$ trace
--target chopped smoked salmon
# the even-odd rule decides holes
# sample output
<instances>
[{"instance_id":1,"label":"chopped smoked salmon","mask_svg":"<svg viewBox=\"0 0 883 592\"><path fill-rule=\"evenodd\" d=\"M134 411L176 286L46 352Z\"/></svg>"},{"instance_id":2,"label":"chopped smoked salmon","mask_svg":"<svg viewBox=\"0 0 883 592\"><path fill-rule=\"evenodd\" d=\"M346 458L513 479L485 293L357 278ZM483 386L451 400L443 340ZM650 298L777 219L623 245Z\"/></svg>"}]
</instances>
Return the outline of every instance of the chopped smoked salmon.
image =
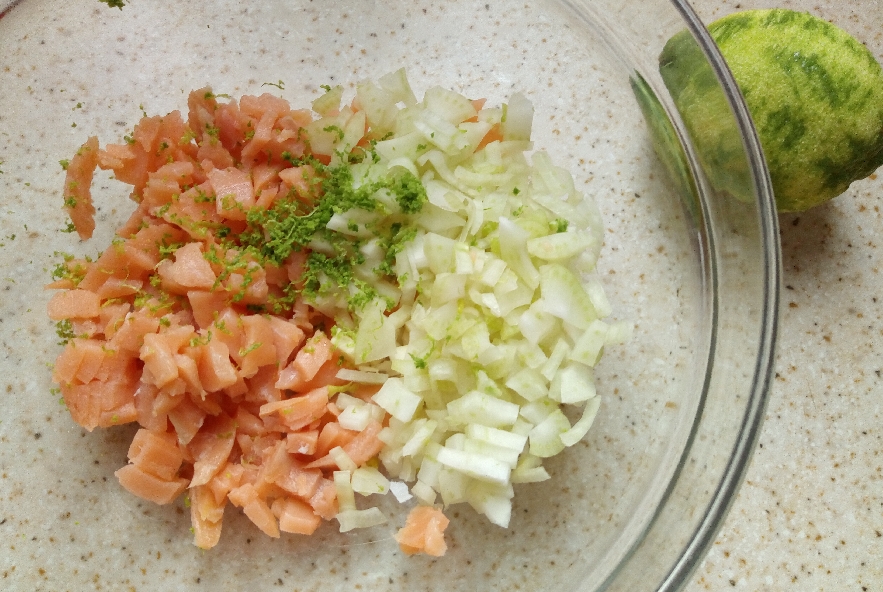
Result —
<instances>
[{"instance_id":1,"label":"chopped smoked salmon","mask_svg":"<svg viewBox=\"0 0 883 592\"><path fill-rule=\"evenodd\" d=\"M405 526L396 534L395 539L399 544L402 551L409 555L421 552L437 557L445 554L447 546L444 540L444 531L450 522L439 509L427 506L416 506L408 515Z\"/></svg>"},{"instance_id":2,"label":"chopped smoked salmon","mask_svg":"<svg viewBox=\"0 0 883 592\"><path fill-rule=\"evenodd\" d=\"M330 156L311 154L305 129L313 120L310 111L292 110L288 102L268 94L220 102L208 87L189 94L186 118L179 112L141 119L124 143L101 146L92 136L69 162L63 189L64 205L81 239L90 238L96 228L90 187L95 169L107 170L128 187L135 209L107 248L94 260L68 257L49 288L57 290L46 310L66 337L51 374L73 419L88 430L130 423L139 425L128 449L128 463L115 472L121 486L139 498L168 505L187 492L194 543L205 550L219 543L227 502L242 511L265 535L310 535L340 510L333 476L342 453L360 468L376 459L384 444L378 436L389 421L379 407L363 430L345 429L338 421L342 408L335 404L335 394L346 389L372 406L364 386L348 385L336 376L346 359L329 338L336 321L311 306L298 294L307 287L311 244L274 256L260 255L257 248L271 225L256 230L252 220L281 204L299 216L321 199L320 175ZM411 516L398 541L406 552L444 553L444 516L422 511Z\"/></svg>"},{"instance_id":3,"label":"chopped smoked salmon","mask_svg":"<svg viewBox=\"0 0 883 592\"><path fill-rule=\"evenodd\" d=\"M80 148L68 164L65 182L64 206L68 212L80 238L85 239L91 238L95 225L94 219L95 209L92 203L91 186L94 172L100 162L98 154L99 144L97 137L92 136Z\"/></svg>"}]
</instances>

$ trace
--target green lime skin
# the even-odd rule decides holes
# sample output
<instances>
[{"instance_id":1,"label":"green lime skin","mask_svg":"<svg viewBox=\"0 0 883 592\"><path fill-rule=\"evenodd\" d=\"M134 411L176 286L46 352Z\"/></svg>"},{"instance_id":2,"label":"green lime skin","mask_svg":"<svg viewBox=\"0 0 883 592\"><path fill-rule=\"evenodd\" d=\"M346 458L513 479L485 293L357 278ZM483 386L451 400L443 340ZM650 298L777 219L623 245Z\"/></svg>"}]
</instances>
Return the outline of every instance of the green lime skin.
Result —
<instances>
[{"instance_id":1,"label":"green lime skin","mask_svg":"<svg viewBox=\"0 0 883 592\"><path fill-rule=\"evenodd\" d=\"M708 28L726 60L745 99L760 138L780 212L801 212L843 193L853 181L869 176L883 163L883 69L866 47L840 28L811 14L782 9L740 11L712 23ZM729 160L745 161L738 138L718 122L731 118L720 90L695 43L686 31L671 38L660 55L660 72L702 157L707 156L716 170L739 168Z\"/></svg>"}]
</instances>

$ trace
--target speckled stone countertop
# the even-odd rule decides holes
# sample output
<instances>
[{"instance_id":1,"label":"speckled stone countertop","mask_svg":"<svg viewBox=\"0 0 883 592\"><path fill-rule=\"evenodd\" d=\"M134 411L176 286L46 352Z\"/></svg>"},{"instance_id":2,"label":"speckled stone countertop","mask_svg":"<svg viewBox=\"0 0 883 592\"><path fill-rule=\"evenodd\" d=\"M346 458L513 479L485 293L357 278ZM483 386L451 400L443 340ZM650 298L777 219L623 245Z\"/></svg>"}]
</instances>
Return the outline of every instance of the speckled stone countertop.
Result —
<instances>
[{"instance_id":1,"label":"speckled stone countertop","mask_svg":"<svg viewBox=\"0 0 883 592\"><path fill-rule=\"evenodd\" d=\"M54 142L22 132L12 138L0 116L0 168L4 182L16 192L0 195L0 396L17 397L14 405L0 403L0 590L428 589L423 574L435 574L436 591L477 590L469 571L450 567L455 563L404 561L390 537L343 542L337 533L323 533L315 540L331 552L310 557L310 546L301 540L259 541L241 514L231 516L223 552L202 553L187 538L185 508L142 504L120 489L112 472L123 464L133 429L89 433L73 426L66 411L50 400L46 352L57 352L52 325L42 316L47 297L38 287L48 275L42 267L56 244L61 251L67 239L54 231L63 224L57 203L60 174L54 162L71 154L85 132L56 137L59 155L45 146ZM689 591L883 591L883 173L853 185L844 195L805 214L780 216L784 274L777 371L758 448L737 499L706 558L686 588ZM634 456L597 459L598 466L626 467L595 480L580 472L592 457L588 445L551 467L567 497L548 501L539 490L524 497L524 508L542 508L542 512L524 512L516 530L492 532L477 523L461 527L450 553L494 581L498 588L532 590L540 585L565 590L567 576L560 576L592 544L602 546L595 528L598 515L607 520L614 485L627 486L642 461ZM214 31L200 23L188 39L192 54L167 53L167 76L154 78L139 69L136 52L123 54L131 29L94 38L95 53L112 50L120 60L85 74L57 51L59 80L42 80L37 65L10 69L0 54L0 73L35 97L34 111L64 105L65 128L75 119L84 128L103 116L87 103L82 111L73 95L118 79L156 87L168 105L149 105L156 112L177 108L192 80L240 80L250 91L259 91L261 80L277 80L272 61L282 58L262 51L253 61L232 59L220 67L208 65L201 51L212 46ZM644 237L633 227L658 218L652 206L638 199L658 185L639 163L650 160L649 144L606 149L581 131L574 137L573 152L585 151L597 159L580 160L580 182L589 187L613 187L634 209L608 221L620 235L615 239L637 245ZM695 0L694 6L705 21L742 9L773 5L812 11L855 34L883 62L883 0ZM501 75L493 83L494 91L530 84L539 73L518 68L518 30L504 44L512 78ZM104 128L122 132L139 114L137 97L96 97L95 103L125 113L118 119L103 120ZM359 52L334 38L330 57L348 66L347 60L374 59L384 65L413 56L373 56L375 33ZM594 132L610 128L619 138L645 133L641 121L617 122L603 113L591 114ZM605 432L606 426L595 426L589 438L621 438L624 447L645 444L646 429ZM458 32L417 33L428 51L436 51ZM657 251L655 243L642 254L649 267L684 245L677 242ZM466 86L482 73L465 68L465 77L452 66L443 73ZM619 178L618 167L624 162L646 175L640 180ZM555 555L531 537L553 533L558 539ZM187 15L169 27L192 25L189 5L169 3ZM607 71L585 68L603 93ZM621 414L640 413L615 400L604 411ZM137 28L145 46L161 42L150 29ZM568 58L541 66L548 81ZM99 226L121 215L110 207L100 213ZM48 227L27 227L29 207ZM70 29L51 30L60 46L72 36ZM48 0L34 0L49 19L56 9ZM34 116L28 106L17 105L16 122ZM644 412L662 424L669 419L650 405ZM437 13L439 4L424 0L422 15ZM416 78L431 79L438 73L417 67ZM237 13L224 14L225 26L235 27ZM116 11L90 0L90 11ZM242 32L256 36L277 34L273 29ZM493 572L501 563L508 572L503 581ZM666 410L678 407L665 400L653 401ZM614 101L632 100L628 94L606 97ZM29 87L44 82L43 97ZM335 3L314 3L328 13ZM610 510L609 522L626 519ZM573 514L573 507L586 508L585 516ZM145 13L159 9L144 0ZM337 585L322 587L334 573ZM406 37L397 26L386 33ZM544 108L556 108L547 93ZM625 286L628 268L617 275ZM533 18L529 2L521 13ZM26 41L32 49L41 42L34 38ZM549 34L550 55L557 40ZM664 222L681 223L674 214Z\"/></svg>"},{"instance_id":2,"label":"speckled stone countertop","mask_svg":"<svg viewBox=\"0 0 883 592\"><path fill-rule=\"evenodd\" d=\"M883 231L883 170L876 175L855 184L845 194L804 214L780 216L784 285L775 382L756 453L743 485L720 534L687 590L693 592L708 590L883 591L883 331L883 254L880 236ZM778 6L810 11L844 28L867 45L878 59L883 61L883 3L876 0L815 1L807 0L778 2L698 0L693 3L705 23L738 9Z\"/></svg>"}]
</instances>

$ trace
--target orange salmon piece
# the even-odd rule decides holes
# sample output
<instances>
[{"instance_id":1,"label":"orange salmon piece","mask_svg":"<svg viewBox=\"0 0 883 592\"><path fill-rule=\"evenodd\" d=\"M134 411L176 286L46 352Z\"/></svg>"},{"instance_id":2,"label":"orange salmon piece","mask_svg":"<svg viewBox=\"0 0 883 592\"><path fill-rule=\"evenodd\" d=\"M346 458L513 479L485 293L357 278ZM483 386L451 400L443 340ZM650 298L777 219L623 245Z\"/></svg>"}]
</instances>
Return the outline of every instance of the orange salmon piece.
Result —
<instances>
[{"instance_id":1,"label":"orange salmon piece","mask_svg":"<svg viewBox=\"0 0 883 592\"><path fill-rule=\"evenodd\" d=\"M80 238L84 240L92 237L95 226L94 218L95 210L92 200L91 188L94 172L98 165L98 157L99 145L97 137L92 136L80 148L68 164L64 187L64 206L74 225Z\"/></svg>"},{"instance_id":2,"label":"orange salmon piece","mask_svg":"<svg viewBox=\"0 0 883 592\"><path fill-rule=\"evenodd\" d=\"M348 430L340 426L340 424L335 421L326 424L321 430L318 438L316 454L320 459L306 466L310 467L315 466L322 467L323 456L324 458L331 449L339 446L343 447L351 441L356 436L358 432Z\"/></svg>"},{"instance_id":3,"label":"orange salmon piece","mask_svg":"<svg viewBox=\"0 0 883 592\"><path fill-rule=\"evenodd\" d=\"M265 262L264 269L267 285L275 287L284 287L288 282L287 277L287 273L284 267L278 266L270 262ZM285 320L281 317L274 317L271 318L280 318L280 320Z\"/></svg>"},{"instance_id":4,"label":"orange salmon piece","mask_svg":"<svg viewBox=\"0 0 883 592\"><path fill-rule=\"evenodd\" d=\"M122 323L125 317L131 310L131 305L128 303L112 304L105 302L101 309L99 317L99 324L104 335L107 339L111 339Z\"/></svg>"},{"instance_id":5,"label":"orange salmon piece","mask_svg":"<svg viewBox=\"0 0 883 592\"><path fill-rule=\"evenodd\" d=\"M170 503L176 499L187 487L187 480L183 478L178 478L171 480L165 480L146 472L134 464L128 464L114 473L123 487L131 493L143 499L162 505Z\"/></svg>"},{"instance_id":6,"label":"orange salmon piece","mask_svg":"<svg viewBox=\"0 0 883 592\"><path fill-rule=\"evenodd\" d=\"M155 269L162 280L163 289L171 293L185 295L191 290L199 289L208 290L213 287L217 278L209 262L204 257L200 242L191 242L175 250L174 261L167 259L161 260Z\"/></svg>"},{"instance_id":7,"label":"orange salmon piece","mask_svg":"<svg viewBox=\"0 0 883 592\"><path fill-rule=\"evenodd\" d=\"M307 198L311 200L314 193L313 184L317 181L314 168L310 165L290 167L280 171L278 175L288 190L294 190L297 196L303 200Z\"/></svg>"},{"instance_id":8,"label":"orange salmon piece","mask_svg":"<svg viewBox=\"0 0 883 592\"><path fill-rule=\"evenodd\" d=\"M256 193L260 192L274 182L278 180L278 174L284 168L281 163L261 163L254 166L251 171L254 189Z\"/></svg>"},{"instance_id":9,"label":"orange salmon piece","mask_svg":"<svg viewBox=\"0 0 883 592\"><path fill-rule=\"evenodd\" d=\"M377 436L383 427L378 421L372 421L348 443L343 446L343 449L351 459L359 466L363 465L378 454L384 445L383 443Z\"/></svg>"},{"instance_id":10,"label":"orange salmon piece","mask_svg":"<svg viewBox=\"0 0 883 592\"><path fill-rule=\"evenodd\" d=\"M160 326L158 319L140 311L129 313L125 316L109 343L111 348L131 352L139 352L144 342L145 335L156 333Z\"/></svg>"},{"instance_id":11,"label":"orange salmon piece","mask_svg":"<svg viewBox=\"0 0 883 592\"><path fill-rule=\"evenodd\" d=\"M217 215L214 197L210 185L206 184L190 188L180 194L177 199L173 200L168 207L157 211L165 221L179 225L186 231L193 240L207 240L211 233L211 229L218 226L223 220Z\"/></svg>"},{"instance_id":12,"label":"orange salmon piece","mask_svg":"<svg viewBox=\"0 0 883 592\"><path fill-rule=\"evenodd\" d=\"M218 502L208 486L202 485L190 488L190 497L191 521L194 537L194 544L201 549L209 549L213 547L219 542L221 533L224 508L226 504L226 497Z\"/></svg>"},{"instance_id":13,"label":"orange salmon piece","mask_svg":"<svg viewBox=\"0 0 883 592\"><path fill-rule=\"evenodd\" d=\"M378 422L373 421L360 432L355 432L342 428L335 422L326 424L319 436L316 453L318 455L325 451L321 457L307 465L311 468L334 469L339 468L333 458L328 452L339 445L347 455L357 466L361 466L378 454L383 447L383 443L377 436L383 426Z\"/></svg>"},{"instance_id":14,"label":"orange salmon piece","mask_svg":"<svg viewBox=\"0 0 883 592\"><path fill-rule=\"evenodd\" d=\"M276 413L291 431L296 431L323 417L328 401L328 391L326 387L321 387L310 392L277 402L264 404L260 408L260 415L264 416Z\"/></svg>"},{"instance_id":15,"label":"orange salmon piece","mask_svg":"<svg viewBox=\"0 0 883 592\"><path fill-rule=\"evenodd\" d=\"M321 470L317 469L307 469L303 464L296 460L292 460L288 472L277 478L276 483L284 490L305 500L311 499L318 490L323 478Z\"/></svg>"},{"instance_id":16,"label":"orange salmon piece","mask_svg":"<svg viewBox=\"0 0 883 592\"><path fill-rule=\"evenodd\" d=\"M318 374L325 364L331 360L334 354L334 349L329 339L321 331L317 331L312 337L305 342L295 355L294 360L287 366L280 371L280 378L277 384L277 388L301 391L307 390L312 387L311 382ZM330 380L322 384L334 384Z\"/></svg>"},{"instance_id":17,"label":"orange salmon piece","mask_svg":"<svg viewBox=\"0 0 883 592\"><path fill-rule=\"evenodd\" d=\"M145 116L136 124L133 132L132 137L146 152L151 153L155 150L161 126L161 117L157 116L149 117Z\"/></svg>"},{"instance_id":18,"label":"orange salmon piece","mask_svg":"<svg viewBox=\"0 0 883 592\"><path fill-rule=\"evenodd\" d=\"M245 220L247 210L255 204L255 196L252 181L248 174L242 170L231 166L223 169L215 169L207 172L207 176L216 196L216 211L219 216L234 220Z\"/></svg>"},{"instance_id":19,"label":"orange salmon piece","mask_svg":"<svg viewBox=\"0 0 883 592\"><path fill-rule=\"evenodd\" d=\"M412 509L407 517L405 526L394 536L404 554L412 555L421 552L431 556L439 557L444 555L447 549L444 537L444 531L450 522L439 509L427 506L419 506Z\"/></svg>"},{"instance_id":20,"label":"orange salmon piece","mask_svg":"<svg viewBox=\"0 0 883 592\"><path fill-rule=\"evenodd\" d=\"M170 408L165 410L171 423L174 427L180 444L184 446L188 445L198 433L206 419L207 413L195 405L189 397L180 395L174 398L176 404Z\"/></svg>"},{"instance_id":21,"label":"orange salmon piece","mask_svg":"<svg viewBox=\"0 0 883 592\"><path fill-rule=\"evenodd\" d=\"M240 101L240 110L245 114L258 120L254 127L254 133L252 137L246 144L242 151L242 161L247 165L252 164L259 153L264 152L268 144L274 137L274 129L277 119L291 110L288 101L267 93L257 96L243 96Z\"/></svg>"},{"instance_id":22,"label":"orange salmon piece","mask_svg":"<svg viewBox=\"0 0 883 592\"><path fill-rule=\"evenodd\" d=\"M256 189L255 198L256 196L255 208L266 210L271 208L279 194L279 183L275 183L257 191Z\"/></svg>"},{"instance_id":23,"label":"orange salmon piece","mask_svg":"<svg viewBox=\"0 0 883 592\"><path fill-rule=\"evenodd\" d=\"M308 501L315 514L326 520L331 520L338 514L338 505L336 489L332 480L324 478L322 478L316 491Z\"/></svg>"},{"instance_id":24,"label":"orange salmon piece","mask_svg":"<svg viewBox=\"0 0 883 592\"><path fill-rule=\"evenodd\" d=\"M247 384L247 391L245 394L246 401L262 404L280 401L283 397L281 390L274 386L278 378L278 371L275 364L261 366L254 375L246 380Z\"/></svg>"},{"instance_id":25,"label":"orange salmon piece","mask_svg":"<svg viewBox=\"0 0 883 592\"><path fill-rule=\"evenodd\" d=\"M68 342L65 346L61 354L56 359L53 369L53 380L58 384L72 384L85 355L85 348L78 347L78 342L83 340L76 338Z\"/></svg>"},{"instance_id":26,"label":"orange salmon piece","mask_svg":"<svg viewBox=\"0 0 883 592\"><path fill-rule=\"evenodd\" d=\"M337 372L340 368L337 361L332 358L323 364L315 375L312 380L299 382L288 388L297 392L304 392L315 389L322 385L339 386L346 384L346 382L336 377ZM280 372L280 381L282 378L282 372Z\"/></svg>"},{"instance_id":27,"label":"orange salmon piece","mask_svg":"<svg viewBox=\"0 0 883 592\"><path fill-rule=\"evenodd\" d=\"M229 306L229 296L222 290L208 291L192 290L187 292L187 297L192 309L193 315L197 326L201 329L207 329L211 326L218 314L223 310Z\"/></svg>"},{"instance_id":28,"label":"orange salmon piece","mask_svg":"<svg viewBox=\"0 0 883 592\"><path fill-rule=\"evenodd\" d=\"M240 364L240 375L245 378L249 378L255 375L260 367L277 363L277 354L275 344L275 335L270 321L262 315L243 315L241 319L244 331L244 343L242 347L243 354Z\"/></svg>"},{"instance_id":29,"label":"orange salmon piece","mask_svg":"<svg viewBox=\"0 0 883 592\"><path fill-rule=\"evenodd\" d=\"M245 434L251 436L255 436L264 433L264 424L259 417L251 413L241 404L237 409L235 419L238 434Z\"/></svg>"},{"instance_id":30,"label":"orange salmon piece","mask_svg":"<svg viewBox=\"0 0 883 592\"><path fill-rule=\"evenodd\" d=\"M199 356L197 360L200 382L207 391L219 391L236 383L238 378L237 372L230 359L230 351L226 344L217 339L213 338L206 344L200 347Z\"/></svg>"},{"instance_id":31,"label":"orange salmon piece","mask_svg":"<svg viewBox=\"0 0 883 592\"><path fill-rule=\"evenodd\" d=\"M67 343L64 349L57 359L53 369L53 380L60 384L87 383L96 378L106 355L106 342L94 339L74 338Z\"/></svg>"},{"instance_id":32,"label":"orange salmon piece","mask_svg":"<svg viewBox=\"0 0 883 592\"><path fill-rule=\"evenodd\" d=\"M184 458L179 448L174 434L167 432L153 432L146 429L140 429L136 432L128 451L128 457L130 462L145 472L166 481L171 481L176 477Z\"/></svg>"},{"instance_id":33,"label":"orange salmon piece","mask_svg":"<svg viewBox=\"0 0 883 592\"><path fill-rule=\"evenodd\" d=\"M223 389L223 394L227 395L230 401L237 402L248 392L248 385L242 377L237 375L236 381L231 385Z\"/></svg>"},{"instance_id":34,"label":"orange salmon piece","mask_svg":"<svg viewBox=\"0 0 883 592\"><path fill-rule=\"evenodd\" d=\"M166 338L161 334L152 333L144 336L144 342L139 351L139 358L145 363L145 381L161 388L178 378L178 366L175 359L175 354Z\"/></svg>"},{"instance_id":35,"label":"orange salmon piece","mask_svg":"<svg viewBox=\"0 0 883 592\"><path fill-rule=\"evenodd\" d=\"M287 442L286 446L289 453L311 456L315 455L317 447L319 432L318 430L307 430L298 432L289 432L286 437Z\"/></svg>"},{"instance_id":36,"label":"orange salmon piece","mask_svg":"<svg viewBox=\"0 0 883 592\"><path fill-rule=\"evenodd\" d=\"M273 483L290 469L292 461L286 450L284 440L277 440L274 444L266 449L262 457L261 466L258 473L257 482Z\"/></svg>"},{"instance_id":37,"label":"orange salmon piece","mask_svg":"<svg viewBox=\"0 0 883 592\"><path fill-rule=\"evenodd\" d=\"M136 294L143 286L144 282L140 280L119 278L110 276L96 292L100 299L104 300L127 297Z\"/></svg>"},{"instance_id":38,"label":"orange salmon piece","mask_svg":"<svg viewBox=\"0 0 883 592\"><path fill-rule=\"evenodd\" d=\"M315 377L321 366L331 359L333 352L333 346L327 336L322 331L317 331L303 346L296 355L292 365L299 373L302 378L308 381Z\"/></svg>"},{"instance_id":39,"label":"orange salmon piece","mask_svg":"<svg viewBox=\"0 0 883 592\"><path fill-rule=\"evenodd\" d=\"M137 366L134 359L118 354L113 356L106 352L96 375L96 379L84 384L61 383L61 393L73 420L91 432L96 427L107 427L124 424L137 419L134 397L135 387L137 383Z\"/></svg>"},{"instance_id":40,"label":"orange salmon piece","mask_svg":"<svg viewBox=\"0 0 883 592\"><path fill-rule=\"evenodd\" d=\"M195 460L193 464L193 477L190 481L190 487L207 484L226 465L235 441L236 427L231 417L222 414L217 417L208 417L199 432L190 442L188 449L192 453Z\"/></svg>"},{"instance_id":41,"label":"orange salmon piece","mask_svg":"<svg viewBox=\"0 0 883 592\"><path fill-rule=\"evenodd\" d=\"M321 523L322 518L315 514L311 506L304 502L295 498L279 498L273 502L271 509L279 520L279 529L284 532L307 535L311 535L317 530Z\"/></svg>"},{"instance_id":42,"label":"orange salmon piece","mask_svg":"<svg viewBox=\"0 0 883 592\"><path fill-rule=\"evenodd\" d=\"M241 358L240 351L242 351L244 340L244 334L243 327L239 313L230 306L228 306L218 312L213 314L214 318L213 325L208 329L211 333L212 339L220 342L227 346L229 355L236 363L241 362Z\"/></svg>"},{"instance_id":43,"label":"orange salmon piece","mask_svg":"<svg viewBox=\"0 0 883 592\"><path fill-rule=\"evenodd\" d=\"M76 347L82 350L82 358L76 372L75 379L80 383L84 384L90 382L96 378L107 354L106 346L105 342L94 339L82 339L76 340Z\"/></svg>"},{"instance_id":44,"label":"orange salmon piece","mask_svg":"<svg viewBox=\"0 0 883 592\"><path fill-rule=\"evenodd\" d=\"M103 170L112 170L116 179L122 182L133 186L133 196L140 196L147 181L152 164L150 156L140 144L107 144L104 149L99 151L98 160L98 166Z\"/></svg>"},{"instance_id":45,"label":"orange salmon piece","mask_svg":"<svg viewBox=\"0 0 883 592\"><path fill-rule=\"evenodd\" d=\"M504 140L502 132L499 124L494 124L491 128L485 135L476 147L476 151L480 150L492 142L497 141L502 141Z\"/></svg>"},{"instance_id":46,"label":"orange salmon piece","mask_svg":"<svg viewBox=\"0 0 883 592\"><path fill-rule=\"evenodd\" d=\"M47 305L47 310L49 318L56 321L68 319L86 319L99 317L100 311L100 298L93 292L81 289L75 289L55 293Z\"/></svg>"},{"instance_id":47,"label":"orange salmon piece","mask_svg":"<svg viewBox=\"0 0 883 592\"><path fill-rule=\"evenodd\" d=\"M232 154L225 147L213 137L208 141L203 141L199 146L196 157L205 171L208 172L215 169L225 169L234 167L235 161Z\"/></svg>"},{"instance_id":48,"label":"orange salmon piece","mask_svg":"<svg viewBox=\"0 0 883 592\"><path fill-rule=\"evenodd\" d=\"M157 176L157 173L149 173L147 182L143 192L142 202L149 212L154 212L164 206L171 204L180 191L180 187L177 182L163 177Z\"/></svg>"},{"instance_id":49,"label":"orange salmon piece","mask_svg":"<svg viewBox=\"0 0 883 592\"><path fill-rule=\"evenodd\" d=\"M229 492L238 487L241 483L245 470L241 464L236 464L228 462L210 481L206 486L211 490L217 504L221 504L226 499Z\"/></svg>"},{"instance_id":50,"label":"orange salmon piece","mask_svg":"<svg viewBox=\"0 0 883 592\"><path fill-rule=\"evenodd\" d=\"M183 379L188 392L199 397L205 396L206 392L201 383L199 377L197 362L195 358L191 355L195 350L187 349L188 353L178 354L174 354L174 358L178 371L179 377Z\"/></svg>"},{"instance_id":51,"label":"orange salmon piece","mask_svg":"<svg viewBox=\"0 0 883 592\"><path fill-rule=\"evenodd\" d=\"M136 419L141 426L148 430L157 432L166 431L168 423L167 412L157 408L156 403L158 394L158 390L154 385L150 385L143 383L139 383L134 394L134 403L136 411Z\"/></svg>"},{"instance_id":52,"label":"orange salmon piece","mask_svg":"<svg viewBox=\"0 0 883 592\"><path fill-rule=\"evenodd\" d=\"M275 538L279 538L280 534L276 519L266 501L260 498L254 485L247 483L231 491L228 497L233 504L242 508L246 516L267 535Z\"/></svg>"},{"instance_id":53,"label":"orange salmon piece","mask_svg":"<svg viewBox=\"0 0 883 592\"><path fill-rule=\"evenodd\" d=\"M214 114L218 107L217 101L210 87L205 87L190 92L188 96L188 126L196 135L197 140L210 140L213 138L211 129L214 125Z\"/></svg>"},{"instance_id":54,"label":"orange salmon piece","mask_svg":"<svg viewBox=\"0 0 883 592\"><path fill-rule=\"evenodd\" d=\"M305 335L303 330L295 324L273 315L269 320L271 329L273 333L273 341L279 363L282 367L287 364L292 352L304 342Z\"/></svg>"},{"instance_id":55,"label":"orange salmon piece","mask_svg":"<svg viewBox=\"0 0 883 592\"><path fill-rule=\"evenodd\" d=\"M225 289L233 296L234 301L244 305L253 304L262 304L266 303L269 290L267 284L266 275L262 267L255 263L250 263L246 272L234 272L230 273L224 284Z\"/></svg>"},{"instance_id":56,"label":"orange salmon piece","mask_svg":"<svg viewBox=\"0 0 883 592\"><path fill-rule=\"evenodd\" d=\"M220 104L214 113L214 118L215 124L219 131L219 139L222 145L234 156L238 156L246 139L245 136L247 125L247 118L240 112L236 99L231 99L228 103Z\"/></svg>"}]
</instances>

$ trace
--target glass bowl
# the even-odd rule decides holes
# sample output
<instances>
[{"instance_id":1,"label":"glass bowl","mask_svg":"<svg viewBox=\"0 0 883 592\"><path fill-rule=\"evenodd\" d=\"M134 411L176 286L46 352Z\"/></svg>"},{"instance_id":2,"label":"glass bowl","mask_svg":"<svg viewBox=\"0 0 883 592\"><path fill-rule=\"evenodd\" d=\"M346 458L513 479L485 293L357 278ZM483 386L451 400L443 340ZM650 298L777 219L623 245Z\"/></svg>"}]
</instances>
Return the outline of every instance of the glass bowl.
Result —
<instances>
[{"instance_id":1,"label":"glass bowl","mask_svg":"<svg viewBox=\"0 0 883 592\"><path fill-rule=\"evenodd\" d=\"M753 450L771 378L777 319L779 256L777 225L765 164L747 111L722 59L689 5L683 0L624 3L614 0L408 2L280 0L161 3L132 0L119 10L93 0L0 2L0 162L0 255L4 274L0 313L3 389L0 458L0 525L8 546L0 559L4 590L194 590L199 588L317 590L581 590L675 590L682 586L704 554L733 499ZM294 107L309 105L323 84L353 84L404 67L417 94L435 84L499 104L519 90L535 104L534 143L573 174L579 190L597 200L607 232L598 270L614 309L613 318L633 325L631 339L606 351L595 376L604 403L586 440L546 463L552 480L517 487L511 527L497 528L463 505L449 509L448 554L440 559L402 555L392 537L404 515L385 526L342 536L328 523L314 537L265 538L238 511L228 511L220 545L207 552L193 547L184 502L154 507L122 491L112 473L125 463L132 427L87 432L74 424L53 393L48 366L59 352L53 324L46 318L48 272L56 250L93 254L105 246L133 206L117 184L99 173L94 187L99 232L82 244L63 229L61 159L69 158L89 135L117 143L142 116L186 108L187 91L207 85L234 96L262 93L273 82ZM689 139L660 78L658 56L667 39L685 28L693 34L733 111L720 125L731 127L744 151L738 173L746 193L739 200L719 189Z\"/></svg>"}]
</instances>

